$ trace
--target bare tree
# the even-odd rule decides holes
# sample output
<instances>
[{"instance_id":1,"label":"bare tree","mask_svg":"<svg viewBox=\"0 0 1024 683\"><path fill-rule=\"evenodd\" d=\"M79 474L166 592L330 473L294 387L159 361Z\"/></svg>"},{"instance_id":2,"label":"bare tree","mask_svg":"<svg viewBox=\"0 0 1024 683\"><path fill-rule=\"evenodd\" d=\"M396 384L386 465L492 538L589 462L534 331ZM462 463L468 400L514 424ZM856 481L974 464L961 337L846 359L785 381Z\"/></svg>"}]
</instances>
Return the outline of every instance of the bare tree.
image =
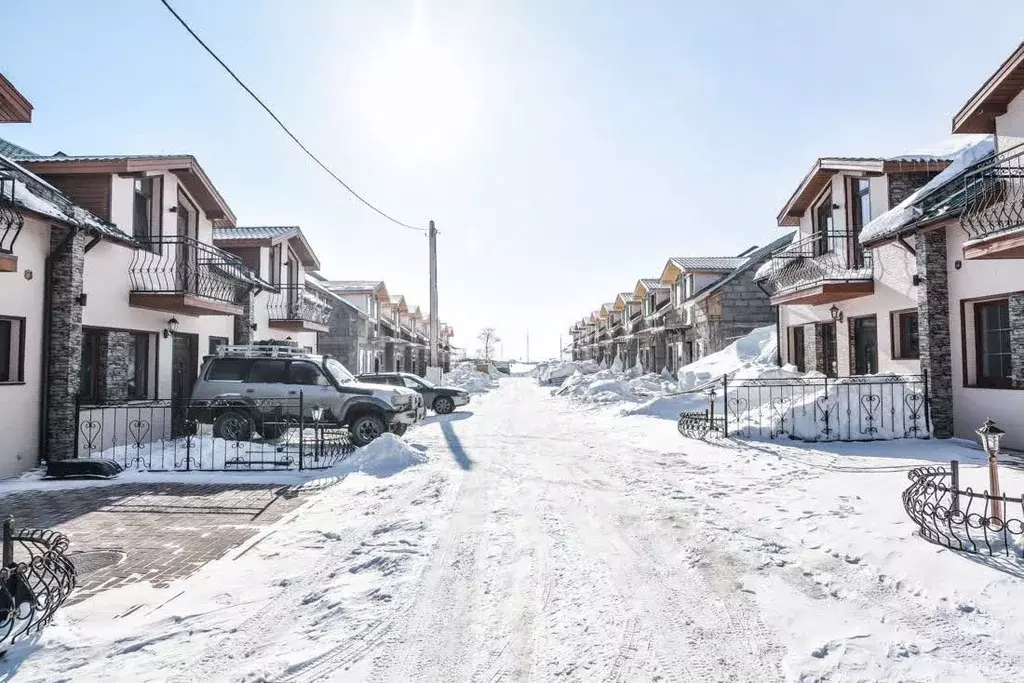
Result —
<instances>
[{"instance_id":1,"label":"bare tree","mask_svg":"<svg viewBox=\"0 0 1024 683\"><path fill-rule=\"evenodd\" d=\"M495 328L489 327L482 329L477 337L482 346L477 353L482 356L485 360L490 361L494 353L497 343L502 340L496 334Z\"/></svg>"}]
</instances>

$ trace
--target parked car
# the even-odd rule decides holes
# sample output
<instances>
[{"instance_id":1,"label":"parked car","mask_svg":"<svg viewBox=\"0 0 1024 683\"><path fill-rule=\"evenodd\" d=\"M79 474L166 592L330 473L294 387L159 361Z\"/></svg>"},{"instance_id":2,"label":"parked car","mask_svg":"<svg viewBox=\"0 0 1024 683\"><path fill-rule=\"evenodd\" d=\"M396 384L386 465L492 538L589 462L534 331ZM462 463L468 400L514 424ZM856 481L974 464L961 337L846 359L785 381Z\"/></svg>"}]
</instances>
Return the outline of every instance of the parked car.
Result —
<instances>
[{"instance_id":1,"label":"parked car","mask_svg":"<svg viewBox=\"0 0 1024 683\"><path fill-rule=\"evenodd\" d=\"M493 363L496 369L500 372L507 375L511 375L511 367L509 362L505 361L494 361Z\"/></svg>"},{"instance_id":2,"label":"parked car","mask_svg":"<svg viewBox=\"0 0 1024 683\"><path fill-rule=\"evenodd\" d=\"M438 414L447 414L453 412L456 407L467 405L470 401L469 393L459 388L438 386L427 380L416 375L408 373L368 373L359 375L359 381L377 384L383 384L411 389L417 392L422 396L424 404L432 409Z\"/></svg>"},{"instance_id":3,"label":"parked car","mask_svg":"<svg viewBox=\"0 0 1024 683\"><path fill-rule=\"evenodd\" d=\"M312 422L314 408L318 408L320 423L347 428L355 445L364 446L388 430L402 436L408 427L425 417L424 401L417 392L400 386L360 383L338 360L287 346L222 346L215 355L206 357L192 392L192 418L213 426L213 435L227 439L248 440L254 431L269 439L279 438L288 428L290 423L277 417L284 407L285 413L294 405L292 418L298 418L298 399L301 394L304 419Z\"/></svg>"}]
</instances>

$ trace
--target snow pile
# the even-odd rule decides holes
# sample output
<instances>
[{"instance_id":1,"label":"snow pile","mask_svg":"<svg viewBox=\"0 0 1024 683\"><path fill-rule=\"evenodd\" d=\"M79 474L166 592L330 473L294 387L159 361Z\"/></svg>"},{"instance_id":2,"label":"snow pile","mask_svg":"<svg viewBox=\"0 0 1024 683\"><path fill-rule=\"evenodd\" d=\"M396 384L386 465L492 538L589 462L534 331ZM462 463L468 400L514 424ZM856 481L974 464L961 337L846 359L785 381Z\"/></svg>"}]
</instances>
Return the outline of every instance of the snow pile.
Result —
<instances>
[{"instance_id":1,"label":"snow pile","mask_svg":"<svg viewBox=\"0 0 1024 683\"><path fill-rule=\"evenodd\" d=\"M541 385L560 385L568 378L577 373L588 375L598 372L600 368L596 362L591 360L583 361L554 361L537 365L535 375Z\"/></svg>"},{"instance_id":2,"label":"snow pile","mask_svg":"<svg viewBox=\"0 0 1024 683\"><path fill-rule=\"evenodd\" d=\"M751 379L762 376L765 371L779 369L775 365L777 350L777 339L775 325L757 328L720 351L709 355L680 368L677 374L679 381L679 391L686 391L702 386L727 374L740 373Z\"/></svg>"},{"instance_id":3,"label":"snow pile","mask_svg":"<svg viewBox=\"0 0 1024 683\"><path fill-rule=\"evenodd\" d=\"M415 449L403 440L391 433L385 433L364 447L359 449L338 467L347 472L358 472L371 476L382 478L390 477L410 467L424 463L427 459L424 453Z\"/></svg>"},{"instance_id":4,"label":"snow pile","mask_svg":"<svg viewBox=\"0 0 1024 683\"><path fill-rule=\"evenodd\" d=\"M501 375L495 369L493 374L486 374L478 371L475 363L469 362L464 362L455 367L445 378L446 385L462 389L471 393L484 393L497 386L497 377Z\"/></svg>"},{"instance_id":5,"label":"snow pile","mask_svg":"<svg viewBox=\"0 0 1024 683\"><path fill-rule=\"evenodd\" d=\"M658 374L650 373L637 376L608 369L589 374L577 372L564 381L555 394L561 396L567 396L584 403L612 403L624 401L642 401L658 395L677 390L677 385L673 379Z\"/></svg>"}]
</instances>

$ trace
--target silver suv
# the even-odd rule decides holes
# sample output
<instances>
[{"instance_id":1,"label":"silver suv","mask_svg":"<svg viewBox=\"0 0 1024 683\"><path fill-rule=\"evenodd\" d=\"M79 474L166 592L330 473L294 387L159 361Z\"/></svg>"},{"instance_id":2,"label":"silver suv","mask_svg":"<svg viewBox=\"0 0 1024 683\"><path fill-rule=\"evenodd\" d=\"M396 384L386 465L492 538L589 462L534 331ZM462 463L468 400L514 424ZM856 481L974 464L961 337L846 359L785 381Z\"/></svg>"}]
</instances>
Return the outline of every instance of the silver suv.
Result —
<instances>
[{"instance_id":1,"label":"silver suv","mask_svg":"<svg viewBox=\"0 0 1024 683\"><path fill-rule=\"evenodd\" d=\"M425 417L425 408L419 393L407 388L361 383L337 360L328 356L315 355L290 346L249 345L220 347L215 355L206 357L192 392L192 410L195 420L213 425L214 437L245 440L256 430L266 439L278 438L288 429L289 421L268 417L269 411L291 413L290 418L297 418L300 404L306 422L348 427L354 445L364 446L387 430L402 436L408 427Z\"/></svg>"}]
</instances>

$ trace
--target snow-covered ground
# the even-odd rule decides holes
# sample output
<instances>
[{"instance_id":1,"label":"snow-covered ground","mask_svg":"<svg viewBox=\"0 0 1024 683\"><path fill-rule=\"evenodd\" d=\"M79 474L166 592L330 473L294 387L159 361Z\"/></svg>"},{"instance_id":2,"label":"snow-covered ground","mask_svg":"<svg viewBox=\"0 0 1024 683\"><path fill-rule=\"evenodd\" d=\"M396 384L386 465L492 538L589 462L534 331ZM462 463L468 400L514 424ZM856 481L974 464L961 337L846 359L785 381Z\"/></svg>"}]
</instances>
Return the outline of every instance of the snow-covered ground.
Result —
<instances>
[{"instance_id":1,"label":"snow-covered ground","mask_svg":"<svg viewBox=\"0 0 1024 683\"><path fill-rule=\"evenodd\" d=\"M464 362L459 364L449 373L444 377L444 385L463 389L471 393L484 393L498 386L498 381L502 375L492 365L488 365L489 373L479 372L476 364L471 362Z\"/></svg>"},{"instance_id":2,"label":"snow-covered ground","mask_svg":"<svg viewBox=\"0 0 1024 683\"><path fill-rule=\"evenodd\" d=\"M358 458L362 473L327 472L342 479L305 506L228 556L165 588L137 585L114 589L64 609L36 643L12 653L5 665L22 681L678 681L1014 680L1024 667L1024 635L1015 613L1024 598L1024 566L1013 559L956 554L918 538L899 501L909 467L960 458L965 478L982 482L981 453L955 441L897 441L812 447L791 442L701 442L680 438L673 422L563 400L529 378L509 378L460 413L436 418ZM1001 473L1006 490L1024 490L1024 475L1005 466Z\"/></svg>"}]
</instances>

